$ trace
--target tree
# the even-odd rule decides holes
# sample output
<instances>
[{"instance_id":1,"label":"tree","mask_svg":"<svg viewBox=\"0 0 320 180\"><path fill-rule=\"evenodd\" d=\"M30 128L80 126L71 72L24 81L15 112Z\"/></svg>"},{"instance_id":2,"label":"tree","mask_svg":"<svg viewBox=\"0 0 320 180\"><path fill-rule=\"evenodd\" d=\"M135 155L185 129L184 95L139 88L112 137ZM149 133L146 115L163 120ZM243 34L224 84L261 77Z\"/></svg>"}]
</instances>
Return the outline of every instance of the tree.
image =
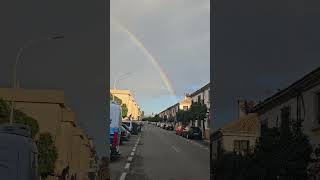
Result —
<instances>
[{"instance_id":1,"label":"tree","mask_svg":"<svg viewBox=\"0 0 320 180\"><path fill-rule=\"evenodd\" d=\"M188 110L184 111L186 110L180 110L180 108L176 114L177 123L178 122L180 122L185 125L188 124L191 118L190 113L190 111Z\"/></svg>"},{"instance_id":2,"label":"tree","mask_svg":"<svg viewBox=\"0 0 320 180\"><path fill-rule=\"evenodd\" d=\"M216 172L215 175L224 180L229 180L233 179L240 180L257 180L255 179L264 180L303 180L308 178L308 166L311 162L310 158L312 152L312 148L306 135L303 133L301 128L297 128L302 121L292 121L291 125L284 117L280 128L265 128L261 129L261 136L258 141L253 152L247 155L242 157L231 155L223 155L222 160L215 165Z\"/></svg>"},{"instance_id":3,"label":"tree","mask_svg":"<svg viewBox=\"0 0 320 180\"><path fill-rule=\"evenodd\" d=\"M203 130L203 134L205 134L205 126L204 121L207 116L207 108L205 104L204 103L196 102L191 105L190 110L192 121L197 120L201 121L202 123Z\"/></svg>"},{"instance_id":4,"label":"tree","mask_svg":"<svg viewBox=\"0 0 320 180\"><path fill-rule=\"evenodd\" d=\"M38 166L39 175L43 178L45 179L46 178L50 175L54 173L55 165L56 161L58 157L57 150L55 146L54 142L50 133L41 133L37 142L38 151L39 155Z\"/></svg>"},{"instance_id":5,"label":"tree","mask_svg":"<svg viewBox=\"0 0 320 180\"><path fill-rule=\"evenodd\" d=\"M111 94L110 95L110 100L113 100L113 96L114 97L114 101L119 104L121 105L122 104L122 100L116 96L115 96Z\"/></svg>"},{"instance_id":6,"label":"tree","mask_svg":"<svg viewBox=\"0 0 320 180\"><path fill-rule=\"evenodd\" d=\"M122 104L121 106L122 114L122 118L123 118L127 117L128 109L126 105L127 104Z\"/></svg>"},{"instance_id":7,"label":"tree","mask_svg":"<svg viewBox=\"0 0 320 180\"><path fill-rule=\"evenodd\" d=\"M23 112L19 110L15 109L14 110L14 123L18 123L28 125L31 129L31 134L33 139L38 132L39 132L39 125L37 121L33 118L27 115ZM9 122L10 112L10 108L8 104L2 99L0 99L0 124L3 123L7 123Z\"/></svg>"}]
</instances>

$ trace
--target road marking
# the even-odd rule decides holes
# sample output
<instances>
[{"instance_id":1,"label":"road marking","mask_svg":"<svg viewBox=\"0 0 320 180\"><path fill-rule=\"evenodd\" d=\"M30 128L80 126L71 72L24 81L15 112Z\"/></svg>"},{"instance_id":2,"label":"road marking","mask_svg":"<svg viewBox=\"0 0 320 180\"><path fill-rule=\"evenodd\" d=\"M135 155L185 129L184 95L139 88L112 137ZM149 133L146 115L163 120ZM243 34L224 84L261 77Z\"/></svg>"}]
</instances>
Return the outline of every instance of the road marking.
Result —
<instances>
[{"instance_id":1,"label":"road marking","mask_svg":"<svg viewBox=\"0 0 320 180\"><path fill-rule=\"evenodd\" d=\"M128 161L131 162L133 159L133 157L128 157Z\"/></svg>"},{"instance_id":2,"label":"road marking","mask_svg":"<svg viewBox=\"0 0 320 180\"><path fill-rule=\"evenodd\" d=\"M135 149L131 150L134 152L137 150Z\"/></svg>"},{"instance_id":3,"label":"road marking","mask_svg":"<svg viewBox=\"0 0 320 180\"><path fill-rule=\"evenodd\" d=\"M134 156L134 152L131 152L131 156Z\"/></svg>"},{"instance_id":4,"label":"road marking","mask_svg":"<svg viewBox=\"0 0 320 180\"><path fill-rule=\"evenodd\" d=\"M178 152L179 154L180 150L174 146L171 146L173 150L174 149L177 153Z\"/></svg>"},{"instance_id":5,"label":"road marking","mask_svg":"<svg viewBox=\"0 0 320 180\"><path fill-rule=\"evenodd\" d=\"M129 169L130 167L130 163L128 163L125 165L125 169Z\"/></svg>"},{"instance_id":6,"label":"road marking","mask_svg":"<svg viewBox=\"0 0 320 180\"><path fill-rule=\"evenodd\" d=\"M123 172L119 180L125 180L127 173L125 172Z\"/></svg>"}]
</instances>

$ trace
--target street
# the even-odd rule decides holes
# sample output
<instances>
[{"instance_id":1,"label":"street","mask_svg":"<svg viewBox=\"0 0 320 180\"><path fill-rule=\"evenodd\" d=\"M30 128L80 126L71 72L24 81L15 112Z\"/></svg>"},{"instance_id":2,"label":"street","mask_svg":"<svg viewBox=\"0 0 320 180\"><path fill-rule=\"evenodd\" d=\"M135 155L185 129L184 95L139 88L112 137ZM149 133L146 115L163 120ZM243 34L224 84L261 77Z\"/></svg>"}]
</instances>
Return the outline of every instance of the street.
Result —
<instances>
[{"instance_id":1,"label":"street","mask_svg":"<svg viewBox=\"0 0 320 180\"><path fill-rule=\"evenodd\" d=\"M194 140L189 140L180 136L176 135L174 131L168 131L146 123L140 134L136 136L131 136L131 139L120 146L121 158L111 163L110 167L111 175L111 180L180 180L199 180L197 179L205 180L209 179L210 165L209 160L209 147L200 141Z\"/></svg>"}]
</instances>

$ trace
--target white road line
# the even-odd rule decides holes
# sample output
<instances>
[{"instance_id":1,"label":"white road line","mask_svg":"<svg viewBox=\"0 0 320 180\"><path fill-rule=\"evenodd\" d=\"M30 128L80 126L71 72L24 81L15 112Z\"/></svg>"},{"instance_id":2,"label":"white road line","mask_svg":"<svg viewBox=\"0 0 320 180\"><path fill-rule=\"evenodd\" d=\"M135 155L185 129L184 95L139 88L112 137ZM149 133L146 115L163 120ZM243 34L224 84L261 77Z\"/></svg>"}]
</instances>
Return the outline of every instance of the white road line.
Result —
<instances>
[{"instance_id":1,"label":"white road line","mask_svg":"<svg viewBox=\"0 0 320 180\"><path fill-rule=\"evenodd\" d=\"M131 156L134 156L134 152L131 152Z\"/></svg>"},{"instance_id":2,"label":"white road line","mask_svg":"<svg viewBox=\"0 0 320 180\"><path fill-rule=\"evenodd\" d=\"M133 159L133 157L128 157L128 161L131 162Z\"/></svg>"},{"instance_id":3,"label":"white road line","mask_svg":"<svg viewBox=\"0 0 320 180\"><path fill-rule=\"evenodd\" d=\"M127 173L125 172L123 172L119 180L125 180Z\"/></svg>"},{"instance_id":4,"label":"white road line","mask_svg":"<svg viewBox=\"0 0 320 180\"><path fill-rule=\"evenodd\" d=\"M125 165L125 169L129 169L130 167L130 163L128 163Z\"/></svg>"},{"instance_id":5,"label":"white road line","mask_svg":"<svg viewBox=\"0 0 320 180\"><path fill-rule=\"evenodd\" d=\"M135 152L136 150L137 149L133 149L132 152Z\"/></svg>"},{"instance_id":6,"label":"white road line","mask_svg":"<svg viewBox=\"0 0 320 180\"><path fill-rule=\"evenodd\" d=\"M171 146L173 150L179 153L181 151L179 149L174 146Z\"/></svg>"}]
</instances>

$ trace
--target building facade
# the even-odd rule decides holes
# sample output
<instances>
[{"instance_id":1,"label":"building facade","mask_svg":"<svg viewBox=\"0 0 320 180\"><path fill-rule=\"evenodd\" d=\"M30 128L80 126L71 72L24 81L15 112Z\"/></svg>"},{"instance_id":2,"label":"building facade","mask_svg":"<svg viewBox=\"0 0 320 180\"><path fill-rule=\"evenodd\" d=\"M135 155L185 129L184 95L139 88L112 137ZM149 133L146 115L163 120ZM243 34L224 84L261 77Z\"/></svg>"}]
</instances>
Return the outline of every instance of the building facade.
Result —
<instances>
[{"instance_id":1,"label":"building facade","mask_svg":"<svg viewBox=\"0 0 320 180\"><path fill-rule=\"evenodd\" d=\"M320 67L305 76L288 87L280 91L257 105L252 111L259 114L259 118L262 127L280 127L282 119L286 119L290 122L299 120L302 121L302 128L304 132L310 139L310 143L314 146L320 144Z\"/></svg>"},{"instance_id":2,"label":"building facade","mask_svg":"<svg viewBox=\"0 0 320 180\"><path fill-rule=\"evenodd\" d=\"M85 136L84 131L76 126L75 113L66 105L63 91L49 90L33 90L17 88L15 91L15 108L21 111L37 120L39 127L39 133L47 132L51 134L55 143L57 149L58 157L55 167L55 176L61 176L64 170L69 169L69 175L76 175L80 179L86 179L88 171L86 165L80 166L84 168L77 168L82 161L82 164L86 164L87 158L91 153L85 149L88 148L81 145L88 143L86 139L80 140L78 141L75 135L77 131L82 131L82 136ZM10 103L14 92L12 88L0 88L0 97L9 103ZM47 180L56 179L54 176L50 176ZM75 150L79 150L83 152L81 156Z\"/></svg>"},{"instance_id":3,"label":"building facade","mask_svg":"<svg viewBox=\"0 0 320 180\"><path fill-rule=\"evenodd\" d=\"M195 126L205 129L205 138L208 139L209 139L210 135L210 120L211 120L209 115L211 103L210 100L210 83L207 84L198 90L190 94L189 96L191 99L191 104L195 102L202 103L206 105L207 109L207 117L206 119L205 117L204 128L202 122L197 120L196 119Z\"/></svg>"},{"instance_id":4,"label":"building facade","mask_svg":"<svg viewBox=\"0 0 320 180\"><path fill-rule=\"evenodd\" d=\"M159 113L159 117L169 120L170 119L176 121L176 115L179 110L186 110L190 109L191 103L191 98L186 95L183 100L171 106L163 111Z\"/></svg>"},{"instance_id":5,"label":"building facade","mask_svg":"<svg viewBox=\"0 0 320 180\"><path fill-rule=\"evenodd\" d=\"M113 95L117 97L122 100L122 103L126 105L128 109L127 118L131 115L131 119L134 120L139 120L141 117L141 110L139 106L133 96L133 95L130 90L123 90L115 89L111 89L110 92Z\"/></svg>"},{"instance_id":6,"label":"building facade","mask_svg":"<svg viewBox=\"0 0 320 180\"><path fill-rule=\"evenodd\" d=\"M259 137L260 133L260 127L258 117L258 115L254 113L245 115L236 120L229 123L223 127L214 132L211 136L212 147L211 156L212 160L221 157L222 153L229 152L234 152L240 154L245 154L249 152L252 152L255 146L256 142Z\"/></svg>"}]
</instances>

